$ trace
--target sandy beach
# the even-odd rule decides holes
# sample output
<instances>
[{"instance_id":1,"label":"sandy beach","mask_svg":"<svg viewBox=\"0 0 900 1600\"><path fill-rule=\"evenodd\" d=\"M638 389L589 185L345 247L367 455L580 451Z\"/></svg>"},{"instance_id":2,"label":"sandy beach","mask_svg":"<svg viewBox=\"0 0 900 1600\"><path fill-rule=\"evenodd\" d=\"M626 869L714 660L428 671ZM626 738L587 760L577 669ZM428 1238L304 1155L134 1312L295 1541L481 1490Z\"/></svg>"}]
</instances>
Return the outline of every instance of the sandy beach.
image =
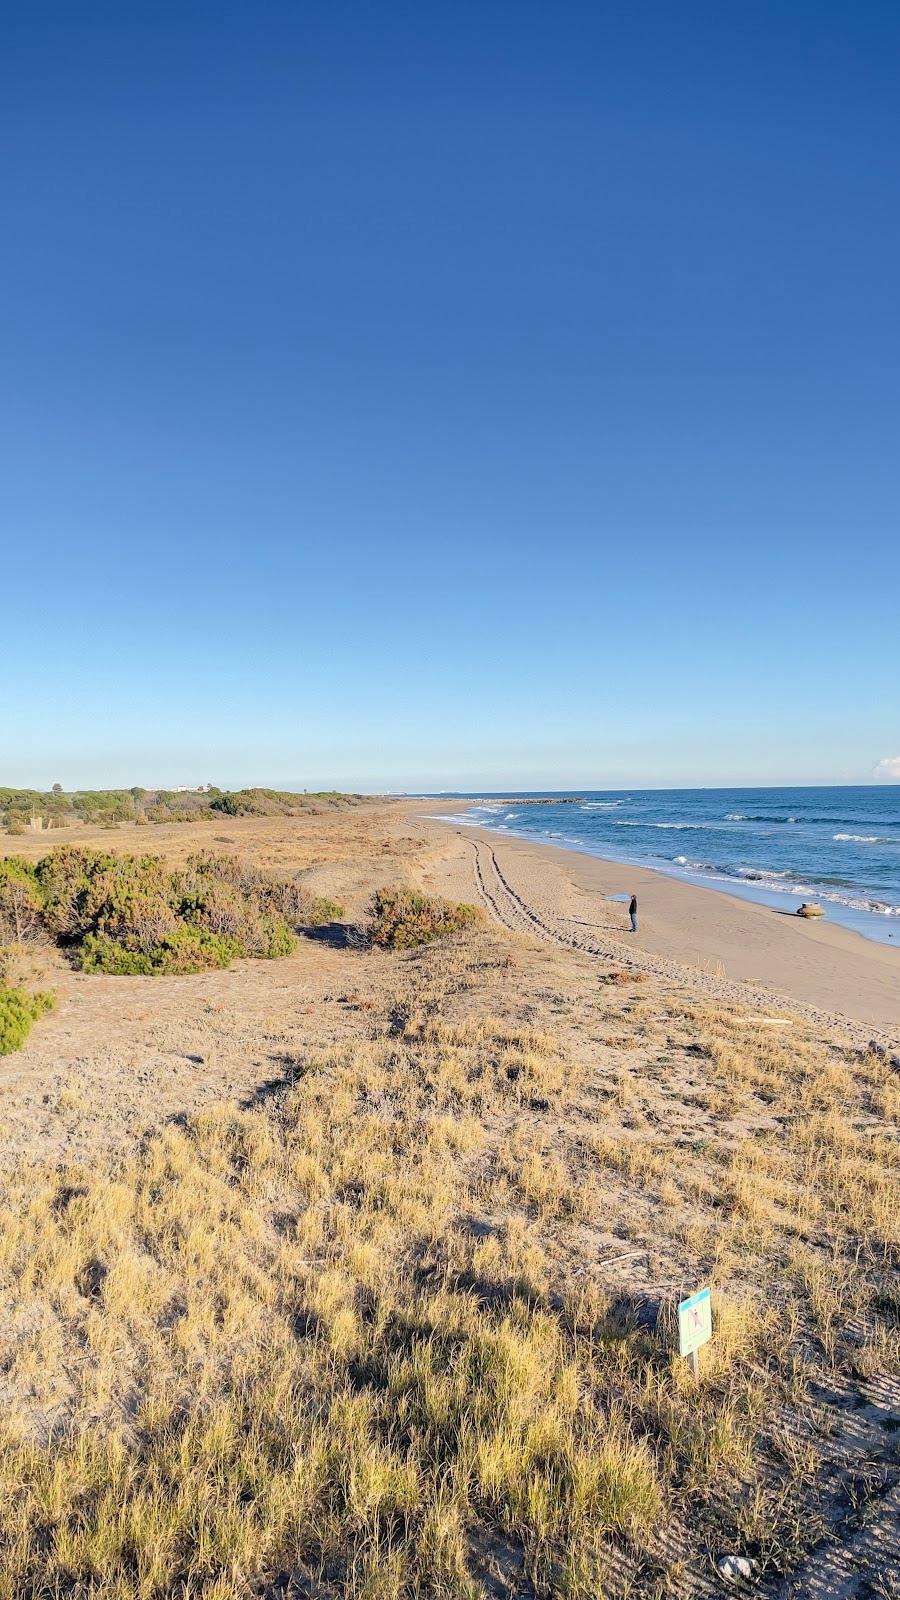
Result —
<instances>
[{"instance_id":1,"label":"sandy beach","mask_svg":"<svg viewBox=\"0 0 900 1600\"><path fill-rule=\"evenodd\" d=\"M629 956L660 975L679 977L714 997L788 1001L892 1035L900 1035L900 950L871 941L825 920L808 920L721 892L688 884L649 869L630 866L565 849L436 820L434 803L413 809L419 824L447 833L445 867L447 879L462 894L467 880L494 914L512 926L529 927L529 917L515 907L512 896L500 885L492 903L476 877L476 858L480 854L487 867L484 877L497 883L492 856L514 893L546 924L551 936L578 948L600 941L603 953ZM631 936L625 906L607 897L635 892L639 901L639 931Z\"/></svg>"}]
</instances>

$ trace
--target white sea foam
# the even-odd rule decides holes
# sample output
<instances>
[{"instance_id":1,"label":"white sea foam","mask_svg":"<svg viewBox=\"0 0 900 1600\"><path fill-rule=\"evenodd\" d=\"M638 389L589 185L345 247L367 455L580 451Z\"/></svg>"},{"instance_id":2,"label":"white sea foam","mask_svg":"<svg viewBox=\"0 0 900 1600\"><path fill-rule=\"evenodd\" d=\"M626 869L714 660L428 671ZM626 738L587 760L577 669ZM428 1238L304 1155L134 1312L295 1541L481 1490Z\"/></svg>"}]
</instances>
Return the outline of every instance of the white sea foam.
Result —
<instances>
[{"instance_id":1,"label":"white sea foam","mask_svg":"<svg viewBox=\"0 0 900 1600\"><path fill-rule=\"evenodd\" d=\"M640 828L650 828L681 831L683 830L702 831L707 830L708 824L704 823L674 822L645 822L634 820L615 820L614 825L619 827Z\"/></svg>"},{"instance_id":2,"label":"white sea foam","mask_svg":"<svg viewBox=\"0 0 900 1600\"><path fill-rule=\"evenodd\" d=\"M894 842L887 839L872 835L863 835L848 833L837 833L832 836L835 842L843 842L880 843L889 843Z\"/></svg>"},{"instance_id":3,"label":"white sea foam","mask_svg":"<svg viewBox=\"0 0 900 1600\"><path fill-rule=\"evenodd\" d=\"M739 868L732 871L706 862L693 861L682 855L673 858L673 862L689 871L726 882L737 878L770 892L823 901L842 906L848 909L886 916L900 916L900 905L892 905L883 901L846 894L818 885L798 881L791 872L764 871L748 868Z\"/></svg>"},{"instance_id":4,"label":"white sea foam","mask_svg":"<svg viewBox=\"0 0 900 1600\"><path fill-rule=\"evenodd\" d=\"M859 911L863 911L886 916L900 916L900 906L873 899L867 899L841 894L827 890L803 885L795 885L791 892L804 895L812 894L818 899L823 899Z\"/></svg>"}]
</instances>

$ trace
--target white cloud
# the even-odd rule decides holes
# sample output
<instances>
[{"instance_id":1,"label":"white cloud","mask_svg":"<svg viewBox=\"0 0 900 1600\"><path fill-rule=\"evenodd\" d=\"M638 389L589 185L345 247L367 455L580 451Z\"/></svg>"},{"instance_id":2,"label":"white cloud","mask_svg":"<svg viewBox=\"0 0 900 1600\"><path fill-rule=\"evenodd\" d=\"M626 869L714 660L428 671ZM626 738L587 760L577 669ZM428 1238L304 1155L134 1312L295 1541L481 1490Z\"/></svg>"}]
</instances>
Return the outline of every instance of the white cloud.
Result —
<instances>
[{"instance_id":1,"label":"white cloud","mask_svg":"<svg viewBox=\"0 0 900 1600\"><path fill-rule=\"evenodd\" d=\"M873 776L876 781L900 781L900 755L892 758L885 758L878 763L874 770Z\"/></svg>"}]
</instances>

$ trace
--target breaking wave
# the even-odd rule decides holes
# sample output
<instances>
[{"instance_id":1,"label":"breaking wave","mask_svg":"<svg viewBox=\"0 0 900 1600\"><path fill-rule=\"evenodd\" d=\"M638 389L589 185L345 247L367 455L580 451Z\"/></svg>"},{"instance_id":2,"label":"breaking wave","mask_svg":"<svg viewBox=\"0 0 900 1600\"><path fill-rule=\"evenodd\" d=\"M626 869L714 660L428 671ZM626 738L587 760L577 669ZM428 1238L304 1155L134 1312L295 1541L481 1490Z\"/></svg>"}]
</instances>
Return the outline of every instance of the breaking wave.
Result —
<instances>
[{"instance_id":1,"label":"breaking wave","mask_svg":"<svg viewBox=\"0 0 900 1600\"><path fill-rule=\"evenodd\" d=\"M688 830L706 831L708 827L707 823L677 822L669 822L653 821L647 822L636 820L617 820L612 824L617 827L638 828L643 829Z\"/></svg>"}]
</instances>

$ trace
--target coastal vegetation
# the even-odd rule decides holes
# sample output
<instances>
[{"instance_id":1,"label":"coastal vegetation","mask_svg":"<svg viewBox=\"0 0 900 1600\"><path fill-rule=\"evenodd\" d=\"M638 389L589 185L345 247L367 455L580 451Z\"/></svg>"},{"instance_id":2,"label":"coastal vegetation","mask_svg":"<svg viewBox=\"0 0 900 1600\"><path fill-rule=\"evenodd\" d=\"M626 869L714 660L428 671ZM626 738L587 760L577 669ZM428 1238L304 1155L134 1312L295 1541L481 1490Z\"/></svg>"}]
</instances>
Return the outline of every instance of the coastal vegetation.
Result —
<instances>
[{"instance_id":1,"label":"coastal vegetation","mask_svg":"<svg viewBox=\"0 0 900 1600\"><path fill-rule=\"evenodd\" d=\"M198 789L156 790L135 786L125 790L64 792L59 784L49 791L0 787L0 825L16 836L32 827L55 828L81 823L98 826L209 821L221 815L242 816L301 815L314 809L352 804L359 798L332 791L293 793L257 788L228 792L209 784Z\"/></svg>"},{"instance_id":2,"label":"coastal vegetation","mask_svg":"<svg viewBox=\"0 0 900 1600\"><path fill-rule=\"evenodd\" d=\"M28 862L17 857L0 858L0 946L26 942L40 936L43 929L43 897L34 867Z\"/></svg>"},{"instance_id":3,"label":"coastal vegetation","mask_svg":"<svg viewBox=\"0 0 900 1600\"><path fill-rule=\"evenodd\" d=\"M321 910L300 884L273 878L229 855L200 852L189 857L183 868L171 870L159 857L121 855L69 846L53 851L33 864L17 857L0 861L0 938L21 940L49 937L57 942L83 971L125 975L184 974L227 965L236 957L278 958L289 954L296 947L293 926L321 919Z\"/></svg>"},{"instance_id":4,"label":"coastal vegetation","mask_svg":"<svg viewBox=\"0 0 900 1600\"><path fill-rule=\"evenodd\" d=\"M325 802L329 804L348 803L354 797L344 796L338 791L327 791L301 795L260 788L251 788L234 792L216 793L210 800L210 810L232 816L264 816L295 815L311 806Z\"/></svg>"},{"instance_id":5,"label":"coastal vegetation","mask_svg":"<svg viewBox=\"0 0 900 1600\"><path fill-rule=\"evenodd\" d=\"M22 987L8 986L0 979L0 1055L10 1054L22 1047L34 1022L53 1007L53 997L49 992L40 991L31 993Z\"/></svg>"},{"instance_id":6,"label":"coastal vegetation","mask_svg":"<svg viewBox=\"0 0 900 1600\"><path fill-rule=\"evenodd\" d=\"M425 895L410 889L383 889L376 890L372 905L372 915L369 932L372 943L385 948L407 949L459 932L482 920L483 914L477 907L464 903L455 903L439 897Z\"/></svg>"}]
</instances>

